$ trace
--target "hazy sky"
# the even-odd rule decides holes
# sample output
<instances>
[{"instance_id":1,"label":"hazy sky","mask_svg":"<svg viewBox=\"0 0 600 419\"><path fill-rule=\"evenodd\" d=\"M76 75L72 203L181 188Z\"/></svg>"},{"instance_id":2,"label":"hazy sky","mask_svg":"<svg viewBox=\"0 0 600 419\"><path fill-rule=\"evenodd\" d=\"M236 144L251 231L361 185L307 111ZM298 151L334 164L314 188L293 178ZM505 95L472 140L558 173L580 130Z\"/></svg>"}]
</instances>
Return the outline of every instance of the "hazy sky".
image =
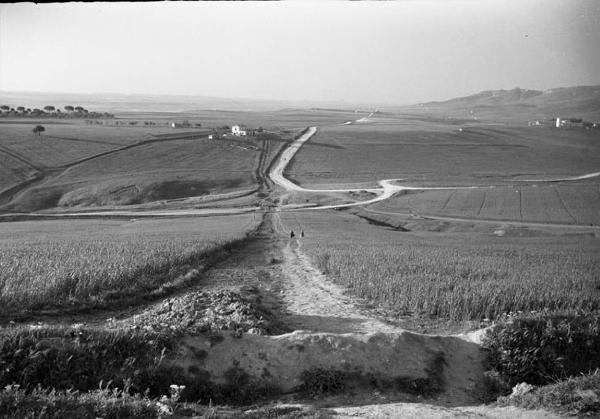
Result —
<instances>
[{"instance_id":1,"label":"hazy sky","mask_svg":"<svg viewBox=\"0 0 600 419\"><path fill-rule=\"evenodd\" d=\"M470 0L408 1L394 2L292 2L280 3L188 2L126 3L18 4L0 5L0 90L84 93L114 92L123 93L177 94L276 99L331 100L411 103L455 97L484 90L517 87L538 89L600 83L600 1L594 0Z\"/></svg>"}]
</instances>

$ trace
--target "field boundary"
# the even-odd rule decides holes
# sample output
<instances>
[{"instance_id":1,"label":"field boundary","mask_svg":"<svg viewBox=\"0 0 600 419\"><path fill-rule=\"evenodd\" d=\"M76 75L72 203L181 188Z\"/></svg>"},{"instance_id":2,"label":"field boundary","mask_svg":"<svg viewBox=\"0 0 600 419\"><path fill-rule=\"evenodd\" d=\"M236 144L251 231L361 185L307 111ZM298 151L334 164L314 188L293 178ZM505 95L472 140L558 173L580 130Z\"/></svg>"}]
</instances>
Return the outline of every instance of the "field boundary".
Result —
<instances>
[{"instance_id":1,"label":"field boundary","mask_svg":"<svg viewBox=\"0 0 600 419\"><path fill-rule=\"evenodd\" d=\"M518 221L502 219L472 218L452 216L453 217L442 216L429 213L414 212L410 213L400 213L380 211L365 207L363 210L374 213L400 217L405 216L405 217L416 216L423 219L446 221L450 221L489 224L500 224L524 226L537 227L547 227L579 229L596 229L600 230L600 226L594 226L578 224L567 224L546 222L546 223L531 221Z\"/></svg>"}]
</instances>

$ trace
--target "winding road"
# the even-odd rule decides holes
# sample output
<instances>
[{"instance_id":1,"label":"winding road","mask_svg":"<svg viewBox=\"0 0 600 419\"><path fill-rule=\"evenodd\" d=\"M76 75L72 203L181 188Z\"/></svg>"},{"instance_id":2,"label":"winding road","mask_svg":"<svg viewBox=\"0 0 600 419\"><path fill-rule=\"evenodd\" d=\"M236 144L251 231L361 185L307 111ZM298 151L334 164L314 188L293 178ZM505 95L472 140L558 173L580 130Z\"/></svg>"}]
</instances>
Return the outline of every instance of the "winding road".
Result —
<instances>
[{"instance_id":1,"label":"winding road","mask_svg":"<svg viewBox=\"0 0 600 419\"><path fill-rule=\"evenodd\" d=\"M300 207L290 205L279 208L280 210L293 211L335 209L359 206L364 206L388 199L403 191L414 190L422 191L427 190L456 190L479 189L491 189L496 186L433 187L413 187L398 185L397 182L403 179L385 179L378 181L380 188L321 189L304 188L285 178L284 171L300 148L317 133L317 127L308 127L305 133L293 142L282 154L279 160L268 175L273 182L288 191L311 193L335 193L368 192L377 193L376 197L368 200L351 203L326 205L322 206L304 206ZM600 229L600 226L549 223L475 219L429 215L423 215L421 218L434 219L442 221L490 223L495 224L501 223L511 225L529 227L556 227L584 229ZM519 180L523 182L551 182L583 180L600 176L600 172L596 172L579 176L559 178ZM366 209L367 211L379 213L383 212ZM390 215L403 215L392 213L384 213Z\"/></svg>"}]
</instances>

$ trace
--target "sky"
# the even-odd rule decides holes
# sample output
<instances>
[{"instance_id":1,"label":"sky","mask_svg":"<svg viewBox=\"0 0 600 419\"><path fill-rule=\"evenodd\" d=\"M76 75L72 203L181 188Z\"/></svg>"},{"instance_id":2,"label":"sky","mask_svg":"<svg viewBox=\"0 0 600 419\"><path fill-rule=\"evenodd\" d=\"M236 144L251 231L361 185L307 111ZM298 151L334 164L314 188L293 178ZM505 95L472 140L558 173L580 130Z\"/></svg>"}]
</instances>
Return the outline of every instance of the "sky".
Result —
<instances>
[{"instance_id":1,"label":"sky","mask_svg":"<svg viewBox=\"0 0 600 419\"><path fill-rule=\"evenodd\" d=\"M542 90L555 87L600 84L600 0L402 0L393 2L205 2L0 4L0 90L81 93L167 94L263 99L407 104L463 96L485 90L508 89L517 87Z\"/></svg>"}]
</instances>

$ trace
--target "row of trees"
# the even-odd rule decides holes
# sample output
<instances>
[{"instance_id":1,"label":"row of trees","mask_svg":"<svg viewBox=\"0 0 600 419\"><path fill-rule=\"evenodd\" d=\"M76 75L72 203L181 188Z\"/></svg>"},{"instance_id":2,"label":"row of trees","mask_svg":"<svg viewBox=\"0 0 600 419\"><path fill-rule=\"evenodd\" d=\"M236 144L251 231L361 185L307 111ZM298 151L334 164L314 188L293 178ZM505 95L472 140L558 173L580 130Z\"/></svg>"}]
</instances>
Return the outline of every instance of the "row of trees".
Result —
<instances>
[{"instance_id":1,"label":"row of trees","mask_svg":"<svg viewBox=\"0 0 600 419\"><path fill-rule=\"evenodd\" d=\"M80 106L72 106L70 105L64 106L64 113L61 109L51 105L44 106L43 109L36 108L32 109L21 106L17 106L16 108L5 105L0 105L0 115L5 116L22 116L45 117L74 118L114 118L114 114L107 113L91 112Z\"/></svg>"}]
</instances>

